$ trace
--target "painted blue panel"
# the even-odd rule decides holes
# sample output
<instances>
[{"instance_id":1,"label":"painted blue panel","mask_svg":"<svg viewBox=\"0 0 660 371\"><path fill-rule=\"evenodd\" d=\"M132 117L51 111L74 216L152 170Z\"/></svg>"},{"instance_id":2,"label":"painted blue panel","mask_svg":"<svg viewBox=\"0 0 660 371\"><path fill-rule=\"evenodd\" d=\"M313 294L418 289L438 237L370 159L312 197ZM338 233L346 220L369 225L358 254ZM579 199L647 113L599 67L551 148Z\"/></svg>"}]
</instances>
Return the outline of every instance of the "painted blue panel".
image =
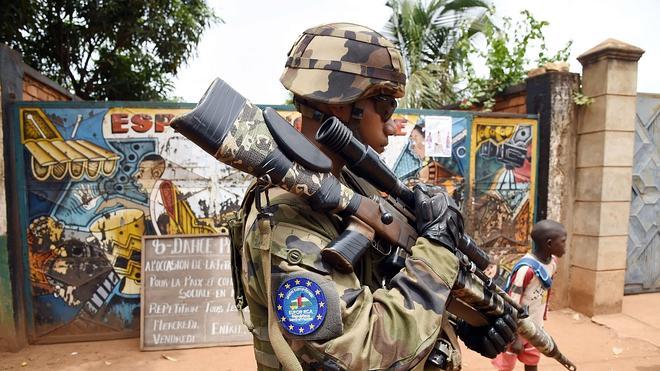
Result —
<instances>
[{"instance_id":1,"label":"painted blue panel","mask_svg":"<svg viewBox=\"0 0 660 371\"><path fill-rule=\"evenodd\" d=\"M464 112L434 111L430 115L420 115L416 122L409 124L408 137L408 142L398 156L392 168L395 174L403 181L411 185L419 181L429 185L443 186L447 189L459 206L463 204L465 198L466 182L469 175L468 169L470 157L468 131L472 120L472 115ZM427 157L421 142L425 134L425 119L431 116L449 116L452 120L452 146L451 157ZM427 113L423 111L419 113Z\"/></svg>"}]
</instances>

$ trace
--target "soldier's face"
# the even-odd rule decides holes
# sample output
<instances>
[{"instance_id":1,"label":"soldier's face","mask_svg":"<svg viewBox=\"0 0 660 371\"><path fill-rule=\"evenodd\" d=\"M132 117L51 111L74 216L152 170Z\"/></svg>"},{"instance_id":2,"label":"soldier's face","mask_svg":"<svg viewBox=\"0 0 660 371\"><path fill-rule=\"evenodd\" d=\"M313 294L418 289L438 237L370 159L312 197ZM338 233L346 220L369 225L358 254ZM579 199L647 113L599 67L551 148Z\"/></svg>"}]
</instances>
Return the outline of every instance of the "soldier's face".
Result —
<instances>
[{"instance_id":1,"label":"soldier's face","mask_svg":"<svg viewBox=\"0 0 660 371\"><path fill-rule=\"evenodd\" d=\"M375 103L372 99L364 99L355 103L363 110L363 116L358 129L359 134L364 144L366 144L373 148L377 153L383 153L384 150L388 143L388 136L396 134L396 126L391 117L385 120L380 113L376 110Z\"/></svg>"}]
</instances>

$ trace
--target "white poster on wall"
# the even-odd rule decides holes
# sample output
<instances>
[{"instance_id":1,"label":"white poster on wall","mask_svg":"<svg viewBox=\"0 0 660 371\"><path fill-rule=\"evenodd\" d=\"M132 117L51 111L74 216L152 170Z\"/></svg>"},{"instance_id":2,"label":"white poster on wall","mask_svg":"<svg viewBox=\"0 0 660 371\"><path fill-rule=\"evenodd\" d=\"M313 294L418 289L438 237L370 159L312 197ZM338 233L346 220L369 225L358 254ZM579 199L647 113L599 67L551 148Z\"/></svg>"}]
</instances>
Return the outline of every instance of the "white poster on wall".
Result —
<instances>
[{"instance_id":1,"label":"white poster on wall","mask_svg":"<svg viewBox=\"0 0 660 371\"><path fill-rule=\"evenodd\" d=\"M452 149L452 120L450 116L425 116L425 153L427 157L451 157Z\"/></svg>"}]
</instances>

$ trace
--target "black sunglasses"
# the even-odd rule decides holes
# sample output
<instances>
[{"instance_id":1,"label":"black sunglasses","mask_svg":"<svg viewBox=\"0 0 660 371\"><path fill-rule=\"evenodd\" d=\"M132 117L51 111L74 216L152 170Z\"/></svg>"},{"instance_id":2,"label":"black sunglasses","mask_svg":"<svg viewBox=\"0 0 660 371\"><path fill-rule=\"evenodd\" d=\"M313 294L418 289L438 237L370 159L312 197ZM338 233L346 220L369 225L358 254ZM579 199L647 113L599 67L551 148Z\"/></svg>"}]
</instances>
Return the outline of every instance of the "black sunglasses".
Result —
<instances>
[{"instance_id":1,"label":"black sunglasses","mask_svg":"<svg viewBox=\"0 0 660 371\"><path fill-rule=\"evenodd\" d=\"M397 102L395 98L391 96L385 95L378 95L370 98L374 103L375 111L382 117L383 121L387 121L391 118L397 107Z\"/></svg>"}]
</instances>

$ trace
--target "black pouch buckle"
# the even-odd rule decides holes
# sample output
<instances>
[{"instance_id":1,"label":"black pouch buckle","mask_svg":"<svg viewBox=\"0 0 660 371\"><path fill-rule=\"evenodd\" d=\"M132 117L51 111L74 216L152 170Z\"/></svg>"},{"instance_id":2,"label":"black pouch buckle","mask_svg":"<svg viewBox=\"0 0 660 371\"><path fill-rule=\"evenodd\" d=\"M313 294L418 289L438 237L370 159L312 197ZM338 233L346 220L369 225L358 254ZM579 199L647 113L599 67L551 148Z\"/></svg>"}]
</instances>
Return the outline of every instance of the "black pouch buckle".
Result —
<instances>
[{"instance_id":1,"label":"black pouch buckle","mask_svg":"<svg viewBox=\"0 0 660 371\"><path fill-rule=\"evenodd\" d=\"M434 345L426 362L432 365L441 369L446 369L449 363L450 358L453 347L447 340L443 339L438 339Z\"/></svg>"},{"instance_id":2,"label":"black pouch buckle","mask_svg":"<svg viewBox=\"0 0 660 371\"><path fill-rule=\"evenodd\" d=\"M259 178L256 185L255 190L255 194L254 198L255 206L258 212L257 217L258 220L262 219L267 218L269 219L273 217L273 213L270 210L270 201L268 191L269 184L268 180L263 178ZM266 207L263 207L261 200L261 194L264 193L266 197Z\"/></svg>"},{"instance_id":3,"label":"black pouch buckle","mask_svg":"<svg viewBox=\"0 0 660 371\"><path fill-rule=\"evenodd\" d=\"M237 217L228 221L228 226L231 245L230 254L230 259L232 267L232 280L234 291L234 300L237 307L240 311L246 304L244 298L244 290L240 275L242 268L242 258L241 253L243 242L243 222L241 218Z\"/></svg>"}]
</instances>

